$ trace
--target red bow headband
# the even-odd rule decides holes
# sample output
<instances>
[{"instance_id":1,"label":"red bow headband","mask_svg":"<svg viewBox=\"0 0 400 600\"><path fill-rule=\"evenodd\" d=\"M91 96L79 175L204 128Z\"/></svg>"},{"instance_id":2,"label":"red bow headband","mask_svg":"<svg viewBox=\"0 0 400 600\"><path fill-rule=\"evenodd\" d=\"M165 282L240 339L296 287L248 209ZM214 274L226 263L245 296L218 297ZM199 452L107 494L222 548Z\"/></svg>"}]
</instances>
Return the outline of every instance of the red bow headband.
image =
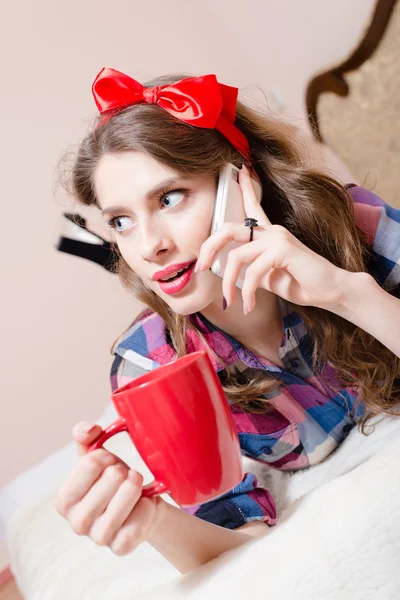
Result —
<instances>
[{"instance_id":1,"label":"red bow headband","mask_svg":"<svg viewBox=\"0 0 400 600\"><path fill-rule=\"evenodd\" d=\"M145 102L150 103L156 103L177 118L193 126L207 128L214 128L221 132L238 151L250 162L250 151L247 138L234 124L236 116L236 102L238 94L238 88L225 85L218 82L215 74L210 74L199 77L186 78L169 85L147 88L132 78L114 69L103 67L92 84L92 91L98 110L102 114L113 109L121 109L133 104ZM105 124L107 119L106 115L101 124Z\"/></svg>"}]
</instances>

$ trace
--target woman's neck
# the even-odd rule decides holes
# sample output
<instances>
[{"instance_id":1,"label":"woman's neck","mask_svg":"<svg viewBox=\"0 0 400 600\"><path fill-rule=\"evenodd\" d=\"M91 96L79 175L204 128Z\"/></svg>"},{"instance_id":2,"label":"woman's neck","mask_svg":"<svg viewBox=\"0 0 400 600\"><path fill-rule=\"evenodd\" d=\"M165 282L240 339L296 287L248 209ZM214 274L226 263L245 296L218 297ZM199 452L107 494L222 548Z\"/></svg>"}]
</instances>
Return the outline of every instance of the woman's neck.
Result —
<instances>
[{"instance_id":1,"label":"woman's neck","mask_svg":"<svg viewBox=\"0 0 400 600\"><path fill-rule=\"evenodd\" d=\"M224 311L214 302L199 312L208 320L216 326L239 341L245 346L256 351L262 356L278 350L284 334L278 296L262 289L256 289L256 305L250 313L244 315L241 291L237 288L235 302Z\"/></svg>"}]
</instances>

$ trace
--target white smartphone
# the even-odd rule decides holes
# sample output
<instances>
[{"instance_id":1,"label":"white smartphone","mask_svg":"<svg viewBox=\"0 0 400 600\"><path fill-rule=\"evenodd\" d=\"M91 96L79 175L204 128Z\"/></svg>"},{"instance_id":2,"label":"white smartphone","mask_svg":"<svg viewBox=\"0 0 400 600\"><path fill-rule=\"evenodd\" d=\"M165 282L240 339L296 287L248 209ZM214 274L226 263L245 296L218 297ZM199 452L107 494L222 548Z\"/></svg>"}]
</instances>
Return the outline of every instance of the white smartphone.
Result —
<instances>
[{"instance_id":1,"label":"white smartphone","mask_svg":"<svg viewBox=\"0 0 400 600\"><path fill-rule=\"evenodd\" d=\"M246 216L244 208L242 193L239 182L239 175L240 169L231 163L229 163L221 170L220 174L214 210L211 231L212 234L219 230L224 222L229 222L240 223L245 227L244 220ZM242 245L242 243L234 242L229 242L216 256L211 266L211 272L220 277L223 278L229 252L234 249ZM252 181L258 201L261 202L262 196L262 188L258 181L252 178ZM241 269L235 286L241 289L243 285L246 269L248 264ZM250 229L248 229L249 235L250 238Z\"/></svg>"}]
</instances>

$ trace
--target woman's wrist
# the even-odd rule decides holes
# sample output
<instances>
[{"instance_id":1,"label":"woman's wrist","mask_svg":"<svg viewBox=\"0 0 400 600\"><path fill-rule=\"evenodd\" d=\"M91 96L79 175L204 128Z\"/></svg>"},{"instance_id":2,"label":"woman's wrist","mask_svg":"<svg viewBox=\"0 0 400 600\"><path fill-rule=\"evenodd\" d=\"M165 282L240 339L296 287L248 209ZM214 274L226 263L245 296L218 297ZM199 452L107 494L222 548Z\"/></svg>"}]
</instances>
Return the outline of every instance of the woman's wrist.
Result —
<instances>
[{"instance_id":1,"label":"woman's wrist","mask_svg":"<svg viewBox=\"0 0 400 600\"><path fill-rule=\"evenodd\" d=\"M223 553L251 541L252 535L218 526L203 520L180 509L160 499L159 510L150 534L147 538L148 543L160 553L183 574L191 571L217 557Z\"/></svg>"},{"instance_id":2,"label":"woman's wrist","mask_svg":"<svg viewBox=\"0 0 400 600\"><path fill-rule=\"evenodd\" d=\"M151 544L151 540L157 540L159 527L162 527L163 520L167 517L167 512L168 504L161 496L157 496L154 498L156 505L156 513L147 537L147 541Z\"/></svg>"}]
</instances>

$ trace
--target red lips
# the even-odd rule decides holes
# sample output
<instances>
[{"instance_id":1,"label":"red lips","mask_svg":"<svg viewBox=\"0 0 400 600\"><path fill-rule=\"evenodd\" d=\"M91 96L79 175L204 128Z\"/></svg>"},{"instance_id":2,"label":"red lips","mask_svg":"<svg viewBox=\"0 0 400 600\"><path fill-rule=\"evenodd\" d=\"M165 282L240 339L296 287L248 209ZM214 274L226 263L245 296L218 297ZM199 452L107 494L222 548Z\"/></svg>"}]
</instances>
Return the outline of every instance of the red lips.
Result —
<instances>
[{"instance_id":1,"label":"red lips","mask_svg":"<svg viewBox=\"0 0 400 600\"><path fill-rule=\"evenodd\" d=\"M184 269L193 263L194 262L193 260L188 262L183 263L179 263L171 265L162 270L156 272L152 275L152 279L154 280L158 280L162 278L166 278L170 275Z\"/></svg>"}]
</instances>

